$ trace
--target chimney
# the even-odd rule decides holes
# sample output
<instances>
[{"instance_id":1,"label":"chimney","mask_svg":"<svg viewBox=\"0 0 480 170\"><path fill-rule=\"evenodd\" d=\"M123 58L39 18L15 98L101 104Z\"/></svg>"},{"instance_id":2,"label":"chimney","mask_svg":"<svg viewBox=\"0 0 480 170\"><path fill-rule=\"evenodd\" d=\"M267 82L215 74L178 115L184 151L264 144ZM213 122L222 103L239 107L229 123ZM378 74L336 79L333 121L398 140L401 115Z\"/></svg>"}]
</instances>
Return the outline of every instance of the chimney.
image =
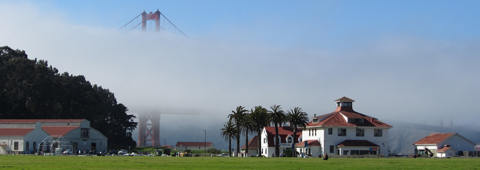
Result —
<instances>
[{"instance_id":1,"label":"chimney","mask_svg":"<svg viewBox=\"0 0 480 170\"><path fill-rule=\"evenodd\" d=\"M314 114L314 117L316 117L316 114Z\"/></svg>"}]
</instances>

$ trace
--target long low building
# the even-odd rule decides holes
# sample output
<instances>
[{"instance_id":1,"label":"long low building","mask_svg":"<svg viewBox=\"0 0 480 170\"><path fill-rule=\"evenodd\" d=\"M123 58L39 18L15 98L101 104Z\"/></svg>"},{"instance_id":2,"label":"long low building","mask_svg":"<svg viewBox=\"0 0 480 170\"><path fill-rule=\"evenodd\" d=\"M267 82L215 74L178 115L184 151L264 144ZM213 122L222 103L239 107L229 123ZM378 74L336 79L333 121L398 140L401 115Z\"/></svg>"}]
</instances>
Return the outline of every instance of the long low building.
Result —
<instances>
[{"instance_id":1,"label":"long low building","mask_svg":"<svg viewBox=\"0 0 480 170\"><path fill-rule=\"evenodd\" d=\"M108 138L98 131L90 126L90 121L83 119L0 119L0 154L18 154L47 153L60 152L69 149L76 153L79 151L107 151Z\"/></svg>"}]
</instances>

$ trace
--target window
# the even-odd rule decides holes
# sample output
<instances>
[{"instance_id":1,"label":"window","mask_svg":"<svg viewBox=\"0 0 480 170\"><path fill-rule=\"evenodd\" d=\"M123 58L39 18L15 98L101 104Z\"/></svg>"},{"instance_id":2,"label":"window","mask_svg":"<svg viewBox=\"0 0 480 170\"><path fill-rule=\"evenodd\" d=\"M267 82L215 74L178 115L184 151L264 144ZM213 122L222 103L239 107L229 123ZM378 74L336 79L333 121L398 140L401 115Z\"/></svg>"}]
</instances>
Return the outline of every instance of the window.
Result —
<instances>
[{"instance_id":1,"label":"window","mask_svg":"<svg viewBox=\"0 0 480 170\"><path fill-rule=\"evenodd\" d=\"M18 150L18 142L14 142L14 150Z\"/></svg>"},{"instance_id":2,"label":"window","mask_svg":"<svg viewBox=\"0 0 480 170\"><path fill-rule=\"evenodd\" d=\"M317 136L317 129L315 129L315 136Z\"/></svg>"},{"instance_id":3,"label":"window","mask_svg":"<svg viewBox=\"0 0 480 170\"><path fill-rule=\"evenodd\" d=\"M348 152L348 150L344 150L343 153L343 155L348 155L349 150Z\"/></svg>"},{"instance_id":4,"label":"window","mask_svg":"<svg viewBox=\"0 0 480 170\"><path fill-rule=\"evenodd\" d=\"M364 118L348 118L348 123L364 123Z\"/></svg>"},{"instance_id":5,"label":"window","mask_svg":"<svg viewBox=\"0 0 480 170\"><path fill-rule=\"evenodd\" d=\"M197 148L200 149L200 146Z\"/></svg>"},{"instance_id":6,"label":"window","mask_svg":"<svg viewBox=\"0 0 480 170\"><path fill-rule=\"evenodd\" d=\"M382 129L374 129L374 137L382 137Z\"/></svg>"},{"instance_id":7,"label":"window","mask_svg":"<svg viewBox=\"0 0 480 170\"><path fill-rule=\"evenodd\" d=\"M89 138L89 128L81 128L81 138Z\"/></svg>"},{"instance_id":8,"label":"window","mask_svg":"<svg viewBox=\"0 0 480 170\"><path fill-rule=\"evenodd\" d=\"M346 128L339 128L338 131L338 136L346 136Z\"/></svg>"},{"instance_id":9,"label":"window","mask_svg":"<svg viewBox=\"0 0 480 170\"><path fill-rule=\"evenodd\" d=\"M330 153L334 153L334 145L330 145Z\"/></svg>"},{"instance_id":10,"label":"window","mask_svg":"<svg viewBox=\"0 0 480 170\"><path fill-rule=\"evenodd\" d=\"M266 138L264 138L263 141L263 143L266 143Z\"/></svg>"},{"instance_id":11,"label":"window","mask_svg":"<svg viewBox=\"0 0 480 170\"><path fill-rule=\"evenodd\" d=\"M33 147L34 153L37 149L36 142L33 142Z\"/></svg>"},{"instance_id":12,"label":"window","mask_svg":"<svg viewBox=\"0 0 480 170\"><path fill-rule=\"evenodd\" d=\"M311 136L311 129L309 129L309 136Z\"/></svg>"},{"instance_id":13,"label":"window","mask_svg":"<svg viewBox=\"0 0 480 170\"><path fill-rule=\"evenodd\" d=\"M333 133L333 128L328 128L328 135L332 135Z\"/></svg>"},{"instance_id":14,"label":"window","mask_svg":"<svg viewBox=\"0 0 480 170\"><path fill-rule=\"evenodd\" d=\"M292 137L291 136L287 138L287 143L292 143Z\"/></svg>"},{"instance_id":15,"label":"window","mask_svg":"<svg viewBox=\"0 0 480 170\"><path fill-rule=\"evenodd\" d=\"M356 128L356 136L359 137L363 137L364 135L364 130L366 129Z\"/></svg>"}]
</instances>

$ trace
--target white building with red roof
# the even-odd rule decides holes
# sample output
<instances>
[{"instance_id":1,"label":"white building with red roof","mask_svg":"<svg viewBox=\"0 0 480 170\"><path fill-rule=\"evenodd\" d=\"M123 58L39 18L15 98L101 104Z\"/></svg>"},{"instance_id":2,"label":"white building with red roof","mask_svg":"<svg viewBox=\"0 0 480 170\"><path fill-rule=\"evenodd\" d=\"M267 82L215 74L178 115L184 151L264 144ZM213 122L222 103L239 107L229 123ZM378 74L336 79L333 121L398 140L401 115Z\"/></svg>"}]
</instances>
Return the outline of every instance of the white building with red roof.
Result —
<instances>
[{"instance_id":1,"label":"white building with red roof","mask_svg":"<svg viewBox=\"0 0 480 170\"><path fill-rule=\"evenodd\" d=\"M108 139L98 131L90 126L90 121L83 119L0 119L0 154L14 154L18 153L25 154L29 154L39 152L54 152L57 147L59 151L70 149L75 152L79 150L85 150L106 151Z\"/></svg>"},{"instance_id":2,"label":"white building with red roof","mask_svg":"<svg viewBox=\"0 0 480 170\"><path fill-rule=\"evenodd\" d=\"M414 143L415 147L415 153L419 155L431 154L431 156L442 157L449 157L458 155L459 152L464 151L475 151L475 143L456 133L434 133L425 137Z\"/></svg>"},{"instance_id":3,"label":"white building with red roof","mask_svg":"<svg viewBox=\"0 0 480 170\"><path fill-rule=\"evenodd\" d=\"M284 153L284 152L287 148L291 148L294 141L296 141L295 143L301 142L302 140L302 128L297 128L297 130L296 139L293 139L293 130L289 127L286 126L282 127L278 127L279 139L280 143L279 147L280 153ZM275 140L274 140L276 135L275 131L275 127L264 127L261 134L261 155L263 155L266 157L271 157L275 152ZM250 152L249 155L251 155ZM258 149L258 144L257 147Z\"/></svg>"},{"instance_id":4,"label":"white building with red roof","mask_svg":"<svg viewBox=\"0 0 480 170\"><path fill-rule=\"evenodd\" d=\"M214 144L211 142L177 142L176 146L175 144L175 149L178 150L183 150L187 149L192 150L203 150L208 149L215 148Z\"/></svg>"},{"instance_id":5,"label":"white building with red roof","mask_svg":"<svg viewBox=\"0 0 480 170\"><path fill-rule=\"evenodd\" d=\"M302 136L303 141L295 145L298 152L304 155L318 156L326 154L331 155L349 155L380 154L388 157L388 130L393 127L374 118L360 113L353 110L352 103L355 101L347 97L343 97L335 101L337 107L334 112L318 116L314 115L311 122L307 123L306 128L303 129ZM306 142L308 146L304 146Z\"/></svg>"}]
</instances>

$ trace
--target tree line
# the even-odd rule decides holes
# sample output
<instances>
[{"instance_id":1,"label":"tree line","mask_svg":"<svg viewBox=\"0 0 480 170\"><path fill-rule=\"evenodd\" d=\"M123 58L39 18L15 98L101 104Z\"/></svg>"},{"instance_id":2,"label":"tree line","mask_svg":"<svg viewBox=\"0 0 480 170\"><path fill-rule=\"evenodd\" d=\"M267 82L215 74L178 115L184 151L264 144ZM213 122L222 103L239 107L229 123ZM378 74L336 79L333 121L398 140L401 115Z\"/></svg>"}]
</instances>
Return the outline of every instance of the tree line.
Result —
<instances>
[{"instance_id":1,"label":"tree line","mask_svg":"<svg viewBox=\"0 0 480 170\"><path fill-rule=\"evenodd\" d=\"M98 130L108 138L108 143L109 147L114 149L125 148L129 146L135 147L135 142L132 138L132 132L138 124L132 120L135 116L126 114L128 110L126 106L117 102L113 93L95 84L93 85L81 75L77 76L72 75L67 72L59 73L57 69L48 65L48 61L34 59L34 60L29 59L25 51L18 50L14 50L7 46L4 46L0 48L0 119L86 119L90 121L92 127Z\"/></svg>"},{"instance_id":2,"label":"tree line","mask_svg":"<svg viewBox=\"0 0 480 170\"><path fill-rule=\"evenodd\" d=\"M275 128L275 157L279 157L279 145L280 143L278 135L278 128L283 124L288 122L293 132L293 144L297 143L296 138L297 127L305 127L309 120L307 113L303 111L300 107L296 107L287 111L287 113L281 109L281 105L272 105L269 110L261 106L256 106L249 111L243 106L237 106L235 110L232 110L232 113L228 115L229 120L226 122L221 130L221 134L229 143L229 155L231 155L231 141L237 139L237 144L236 149L238 154L240 150L240 135L245 134L246 148L245 153L248 153L248 134L252 133L256 133L258 137L258 154L261 155L261 132L264 127L273 124ZM296 156L295 148L294 150L294 156Z\"/></svg>"}]
</instances>

